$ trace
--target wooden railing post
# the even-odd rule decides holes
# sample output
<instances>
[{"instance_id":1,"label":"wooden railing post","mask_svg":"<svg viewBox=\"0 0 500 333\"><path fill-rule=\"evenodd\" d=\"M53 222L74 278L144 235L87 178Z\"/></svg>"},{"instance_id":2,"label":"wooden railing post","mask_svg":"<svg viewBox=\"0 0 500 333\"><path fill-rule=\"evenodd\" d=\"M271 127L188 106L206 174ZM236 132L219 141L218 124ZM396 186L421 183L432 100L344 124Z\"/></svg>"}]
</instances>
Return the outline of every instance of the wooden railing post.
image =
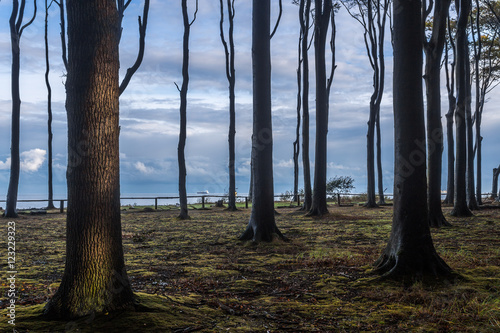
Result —
<instances>
[{"instance_id":1,"label":"wooden railing post","mask_svg":"<svg viewBox=\"0 0 500 333\"><path fill-rule=\"evenodd\" d=\"M205 196L200 197L202 198L202 209L205 209Z\"/></svg>"},{"instance_id":2,"label":"wooden railing post","mask_svg":"<svg viewBox=\"0 0 500 333\"><path fill-rule=\"evenodd\" d=\"M155 198L155 210L159 209L158 208L158 198Z\"/></svg>"},{"instance_id":3,"label":"wooden railing post","mask_svg":"<svg viewBox=\"0 0 500 333\"><path fill-rule=\"evenodd\" d=\"M60 213L64 213L64 200L60 200Z\"/></svg>"}]
</instances>

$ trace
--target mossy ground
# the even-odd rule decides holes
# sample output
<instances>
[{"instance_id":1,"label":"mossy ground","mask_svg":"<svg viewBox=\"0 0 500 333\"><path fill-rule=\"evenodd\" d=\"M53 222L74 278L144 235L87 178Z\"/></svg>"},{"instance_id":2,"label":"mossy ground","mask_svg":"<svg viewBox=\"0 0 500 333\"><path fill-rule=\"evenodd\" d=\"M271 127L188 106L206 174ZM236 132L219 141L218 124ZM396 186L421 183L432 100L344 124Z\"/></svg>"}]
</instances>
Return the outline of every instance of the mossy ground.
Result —
<instances>
[{"instance_id":1,"label":"mossy ground","mask_svg":"<svg viewBox=\"0 0 500 333\"><path fill-rule=\"evenodd\" d=\"M65 214L54 213L45 215L22 215L16 221L17 293L16 332L267 332L312 332L373 331L398 332L409 331L432 332L500 332L500 209L483 209L470 218L448 218L453 227L432 230L437 251L449 265L467 279L454 283L425 284L417 283L410 287L391 282L376 282L370 274L371 265L378 257L386 244L391 229L392 207L373 208L330 206L330 214L322 218L309 218L295 208L280 208L276 217L278 227L291 241L276 241L269 244L254 244L237 240L249 221L250 209L230 212L220 208L190 211L191 220L177 220L178 210L145 211L137 208L124 210L122 216L124 247L129 278L137 297L138 308L134 311L87 317L73 322L47 321L41 316L43 305L56 290L64 269ZM13 332L6 318L7 282L4 278L2 289L0 330ZM6 241L2 239L2 269L6 272Z\"/></svg>"}]
</instances>

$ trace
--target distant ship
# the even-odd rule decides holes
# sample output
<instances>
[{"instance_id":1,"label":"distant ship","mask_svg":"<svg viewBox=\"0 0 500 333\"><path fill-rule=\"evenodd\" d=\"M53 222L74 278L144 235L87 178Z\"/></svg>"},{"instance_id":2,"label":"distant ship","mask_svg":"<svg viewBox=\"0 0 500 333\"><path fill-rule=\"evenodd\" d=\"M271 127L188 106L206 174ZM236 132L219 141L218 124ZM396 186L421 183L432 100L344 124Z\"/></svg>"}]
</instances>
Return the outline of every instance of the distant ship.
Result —
<instances>
[{"instance_id":1,"label":"distant ship","mask_svg":"<svg viewBox=\"0 0 500 333\"><path fill-rule=\"evenodd\" d=\"M203 191L198 191L197 194L209 194L209 191L207 190Z\"/></svg>"}]
</instances>

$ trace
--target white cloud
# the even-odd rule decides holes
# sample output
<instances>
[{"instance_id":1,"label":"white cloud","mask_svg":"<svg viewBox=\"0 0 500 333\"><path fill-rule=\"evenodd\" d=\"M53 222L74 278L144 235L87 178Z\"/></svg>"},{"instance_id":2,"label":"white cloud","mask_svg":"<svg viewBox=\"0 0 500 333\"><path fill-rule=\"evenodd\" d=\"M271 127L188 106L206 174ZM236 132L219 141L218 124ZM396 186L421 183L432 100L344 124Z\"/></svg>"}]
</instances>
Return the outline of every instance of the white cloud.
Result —
<instances>
[{"instance_id":1,"label":"white cloud","mask_svg":"<svg viewBox=\"0 0 500 333\"><path fill-rule=\"evenodd\" d=\"M142 162L139 161L135 163L134 166L137 170L144 174L151 174L155 172L155 169L151 167L148 167Z\"/></svg>"},{"instance_id":2,"label":"white cloud","mask_svg":"<svg viewBox=\"0 0 500 333\"><path fill-rule=\"evenodd\" d=\"M46 150L41 149L38 148L27 151L20 153L21 161L21 170L29 172L35 172L39 170L46 158Z\"/></svg>"},{"instance_id":3,"label":"white cloud","mask_svg":"<svg viewBox=\"0 0 500 333\"><path fill-rule=\"evenodd\" d=\"M7 158L5 162L1 161L0 162L0 170L6 170L10 169L11 162L11 158L9 158L11 157Z\"/></svg>"},{"instance_id":4,"label":"white cloud","mask_svg":"<svg viewBox=\"0 0 500 333\"><path fill-rule=\"evenodd\" d=\"M25 151L20 154L21 164L21 170L29 172L35 172L39 170L46 158L46 151L41 149L36 148L28 151ZM5 162L0 161L0 170L9 170L11 166L11 157L8 157Z\"/></svg>"}]
</instances>

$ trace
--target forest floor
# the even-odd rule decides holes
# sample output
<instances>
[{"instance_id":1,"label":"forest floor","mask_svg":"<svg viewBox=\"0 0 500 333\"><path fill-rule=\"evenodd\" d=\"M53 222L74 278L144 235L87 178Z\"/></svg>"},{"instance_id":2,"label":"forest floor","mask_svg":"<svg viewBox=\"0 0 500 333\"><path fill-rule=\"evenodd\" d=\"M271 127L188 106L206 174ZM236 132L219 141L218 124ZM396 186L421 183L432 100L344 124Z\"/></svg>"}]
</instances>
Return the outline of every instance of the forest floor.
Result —
<instances>
[{"instance_id":1,"label":"forest floor","mask_svg":"<svg viewBox=\"0 0 500 333\"><path fill-rule=\"evenodd\" d=\"M128 275L139 305L136 310L82 318L73 322L47 321L41 316L44 304L55 292L63 274L65 249L65 215L55 211L45 215L22 214L16 221L17 301L15 327L7 323L8 281L3 277L0 304L0 331L8 332L360 332L500 332L500 208L488 208L477 211L471 218L454 218L449 216L450 208L444 208L452 227L432 230L435 246L442 258L465 279L438 283L416 283L410 286L394 282L380 282L370 273L373 264L386 245L391 228L392 206L369 210L360 206L340 207L331 205L329 214L321 218L306 217L296 208L278 208L277 225L291 242L275 241L268 244L255 244L237 240L249 221L250 208L232 212L219 208L207 210L190 210L191 220L178 220L176 210L157 210L127 207L122 213L123 241ZM2 271L7 272L7 237L2 237L0 253ZM2 219L3 230L7 231L7 219Z\"/></svg>"}]
</instances>

